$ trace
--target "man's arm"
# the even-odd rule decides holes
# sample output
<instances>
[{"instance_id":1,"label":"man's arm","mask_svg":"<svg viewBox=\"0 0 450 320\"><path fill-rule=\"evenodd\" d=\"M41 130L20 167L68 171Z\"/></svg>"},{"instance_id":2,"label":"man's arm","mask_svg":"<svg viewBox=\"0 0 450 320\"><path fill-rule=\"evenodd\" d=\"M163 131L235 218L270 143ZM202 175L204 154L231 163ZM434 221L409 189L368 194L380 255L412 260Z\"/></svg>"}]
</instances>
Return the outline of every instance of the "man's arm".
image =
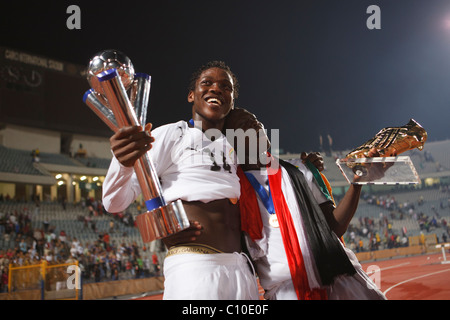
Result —
<instances>
[{"instance_id":1,"label":"man's arm","mask_svg":"<svg viewBox=\"0 0 450 320\"><path fill-rule=\"evenodd\" d=\"M335 232L338 237L341 237L346 231L357 209L361 192L362 185L356 185L352 184L346 193L343 198L339 203L337 207L330 201L327 202L320 205L329 226Z\"/></svg>"},{"instance_id":2,"label":"man's arm","mask_svg":"<svg viewBox=\"0 0 450 320\"><path fill-rule=\"evenodd\" d=\"M335 232L338 237L341 237L346 231L358 207L362 186L354 183L352 183L342 199L336 208L332 202L328 202L320 205L330 228ZM372 164L369 169L369 179L374 179L382 177L384 173L391 165L376 164ZM379 157L380 153L375 148L368 151L368 157ZM356 182L361 178L355 175L354 182Z\"/></svg>"},{"instance_id":3,"label":"man's arm","mask_svg":"<svg viewBox=\"0 0 450 320\"><path fill-rule=\"evenodd\" d=\"M114 157L113 157L102 187L103 191L102 201L105 208L108 212L113 213L121 212L127 209L130 204L134 201L141 192L136 176L135 176L133 167L126 167L120 164L118 160Z\"/></svg>"},{"instance_id":4,"label":"man's arm","mask_svg":"<svg viewBox=\"0 0 450 320\"><path fill-rule=\"evenodd\" d=\"M336 208L334 201L327 201L321 204L320 205L328 224L338 237L341 237L346 231L351 220L356 212L358 206L361 190L361 185L356 185L352 184ZM309 160L319 171L324 171L324 163L323 158L319 152L308 153L303 152L301 155L301 159L304 163Z\"/></svg>"}]
</instances>

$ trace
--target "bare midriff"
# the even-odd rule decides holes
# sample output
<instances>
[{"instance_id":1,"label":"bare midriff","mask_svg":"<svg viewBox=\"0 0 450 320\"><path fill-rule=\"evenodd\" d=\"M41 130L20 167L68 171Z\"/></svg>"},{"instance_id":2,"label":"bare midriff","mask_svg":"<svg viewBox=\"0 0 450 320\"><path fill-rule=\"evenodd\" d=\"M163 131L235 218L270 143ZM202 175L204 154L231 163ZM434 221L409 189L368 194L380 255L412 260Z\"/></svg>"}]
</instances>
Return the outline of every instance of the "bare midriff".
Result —
<instances>
[{"instance_id":1,"label":"bare midriff","mask_svg":"<svg viewBox=\"0 0 450 320\"><path fill-rule=\"evenodd\" d=\"M216 249L225 253L242 252L241 240L240 213L238 204L234 204L228 199L221 199L206 203L199 201L193 201L191 202L183 201L183 205L189 221L197 221L203 226L202 233L193 241L188 241L191 243L202 244ZM172 247L168 241L164 241L167 247Z\"/></svg>"}]
</instances>

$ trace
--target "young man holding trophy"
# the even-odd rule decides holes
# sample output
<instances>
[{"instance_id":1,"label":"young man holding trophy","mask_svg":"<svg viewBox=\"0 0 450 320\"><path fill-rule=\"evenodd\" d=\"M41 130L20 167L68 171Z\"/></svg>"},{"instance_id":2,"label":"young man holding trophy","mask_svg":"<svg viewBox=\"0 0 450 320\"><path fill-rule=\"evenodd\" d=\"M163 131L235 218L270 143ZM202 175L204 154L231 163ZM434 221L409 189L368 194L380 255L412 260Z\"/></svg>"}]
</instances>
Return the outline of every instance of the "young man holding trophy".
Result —
<instances>
[{"instance_id":1,"label":"young man holding trophy","mask_svg":"<svg viewBox=\"0 0 450 320\"><path fill-rule=\"evenodd\" d=\"M236 172L238 166L233 149L222 132L226 116L234 107L234 102L238 95L238 81L231 71L223 62L212 62L201 68L193 77L187 98L192 105L192 120L188 122L182 121L162 126L150 132L135 126L123 127L109 139L114 156L103 186L103 203L107 211L114 212L125 210L141 192L133 167L135 161L149 150L157 174L160 180L165 200L169 202L180 199L192 226L178 234L164 238L163 241L169 249L164 265L165 284L164 299L217 299L226 300L243 299L247 300L259 299L255 273L241 245L240 215L238 201L240 194L239 179ZM198 222L203 228L200 235L197 231ZM191 232L194 240L185 241L190 238Z\"/></svg>"}]
</instances>

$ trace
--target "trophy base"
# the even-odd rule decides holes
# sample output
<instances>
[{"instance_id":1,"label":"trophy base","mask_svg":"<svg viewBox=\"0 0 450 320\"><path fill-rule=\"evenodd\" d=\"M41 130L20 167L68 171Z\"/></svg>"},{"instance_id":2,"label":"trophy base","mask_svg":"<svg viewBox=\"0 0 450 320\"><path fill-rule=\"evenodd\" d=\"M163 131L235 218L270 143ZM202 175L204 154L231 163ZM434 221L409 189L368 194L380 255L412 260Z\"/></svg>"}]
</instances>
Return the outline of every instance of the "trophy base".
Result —
<instances>
[{"instance_id":1,"label":"trophy base","mask_svg":"<svg viewBox=\"0 0 450 320\"><path fill-rule=\"evenodd\" d=\"M136 218L136 223L144 243L152 242L152 241L164 238L175 233L183 230L189 227L190 225L181 200L177 200L177 201L170 203L165 206L160 207L142 214L139 214Z\"/></svg>"},{"instance_id":2,"label":"trophy base","mask_svg":"<svg viewBox=\"0 0 450 320\"><path fill-rule=\"evenodd\" d=\"M383 157L365 158L343 159L338 159L336 163L344 176L349 183L357 184L361 185L374 184L394 185L399 184L416 184L420 183L420 179L412 162L409 156L401 156L397 157ZM376 167L378 171L383 171L382 176L371 174L371 167Z\"/></svg>"}]
</instances>

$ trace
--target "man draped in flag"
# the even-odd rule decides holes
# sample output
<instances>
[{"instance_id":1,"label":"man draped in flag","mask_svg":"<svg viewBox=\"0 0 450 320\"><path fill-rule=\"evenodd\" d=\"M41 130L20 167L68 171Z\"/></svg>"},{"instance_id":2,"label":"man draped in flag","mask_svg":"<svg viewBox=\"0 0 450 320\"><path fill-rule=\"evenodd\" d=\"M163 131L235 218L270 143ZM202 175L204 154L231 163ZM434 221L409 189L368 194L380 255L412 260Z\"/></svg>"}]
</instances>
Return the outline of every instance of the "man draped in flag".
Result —
<instances>
[{"instance_id":1,"label":"man draped in flag","mask_svg":"<svg viewBox=\"0 0 450 320\"><path fill-rule=\"evenodd\" d=\"M335 207L328 181L306 158L296 160L291 163L272 157L267 151L270 145L263 126L254 115L243 109L236 108L228 117L224 128L231 129L258 130L258 140L265 139L267 143L257 143L258 146L267 145L267 150L258 150L257 163L251 164L248 152L245 161L239 158L240 164L239 175L241 187L240 207L241 211L241 225L247 236L248 249L255 264L261 285L265 290L265 298L282 300L287 299L311 300L316 299L387 299L364 272L355 255L339 239L345 232L356 210L362 186L351 185L341 202ZM264 157L270 157L270 165L261 165L266 162ZM312 154L311 161L322 161ZM231 144L237 145L235 140Z\"/></svg>"}]
</instances>

